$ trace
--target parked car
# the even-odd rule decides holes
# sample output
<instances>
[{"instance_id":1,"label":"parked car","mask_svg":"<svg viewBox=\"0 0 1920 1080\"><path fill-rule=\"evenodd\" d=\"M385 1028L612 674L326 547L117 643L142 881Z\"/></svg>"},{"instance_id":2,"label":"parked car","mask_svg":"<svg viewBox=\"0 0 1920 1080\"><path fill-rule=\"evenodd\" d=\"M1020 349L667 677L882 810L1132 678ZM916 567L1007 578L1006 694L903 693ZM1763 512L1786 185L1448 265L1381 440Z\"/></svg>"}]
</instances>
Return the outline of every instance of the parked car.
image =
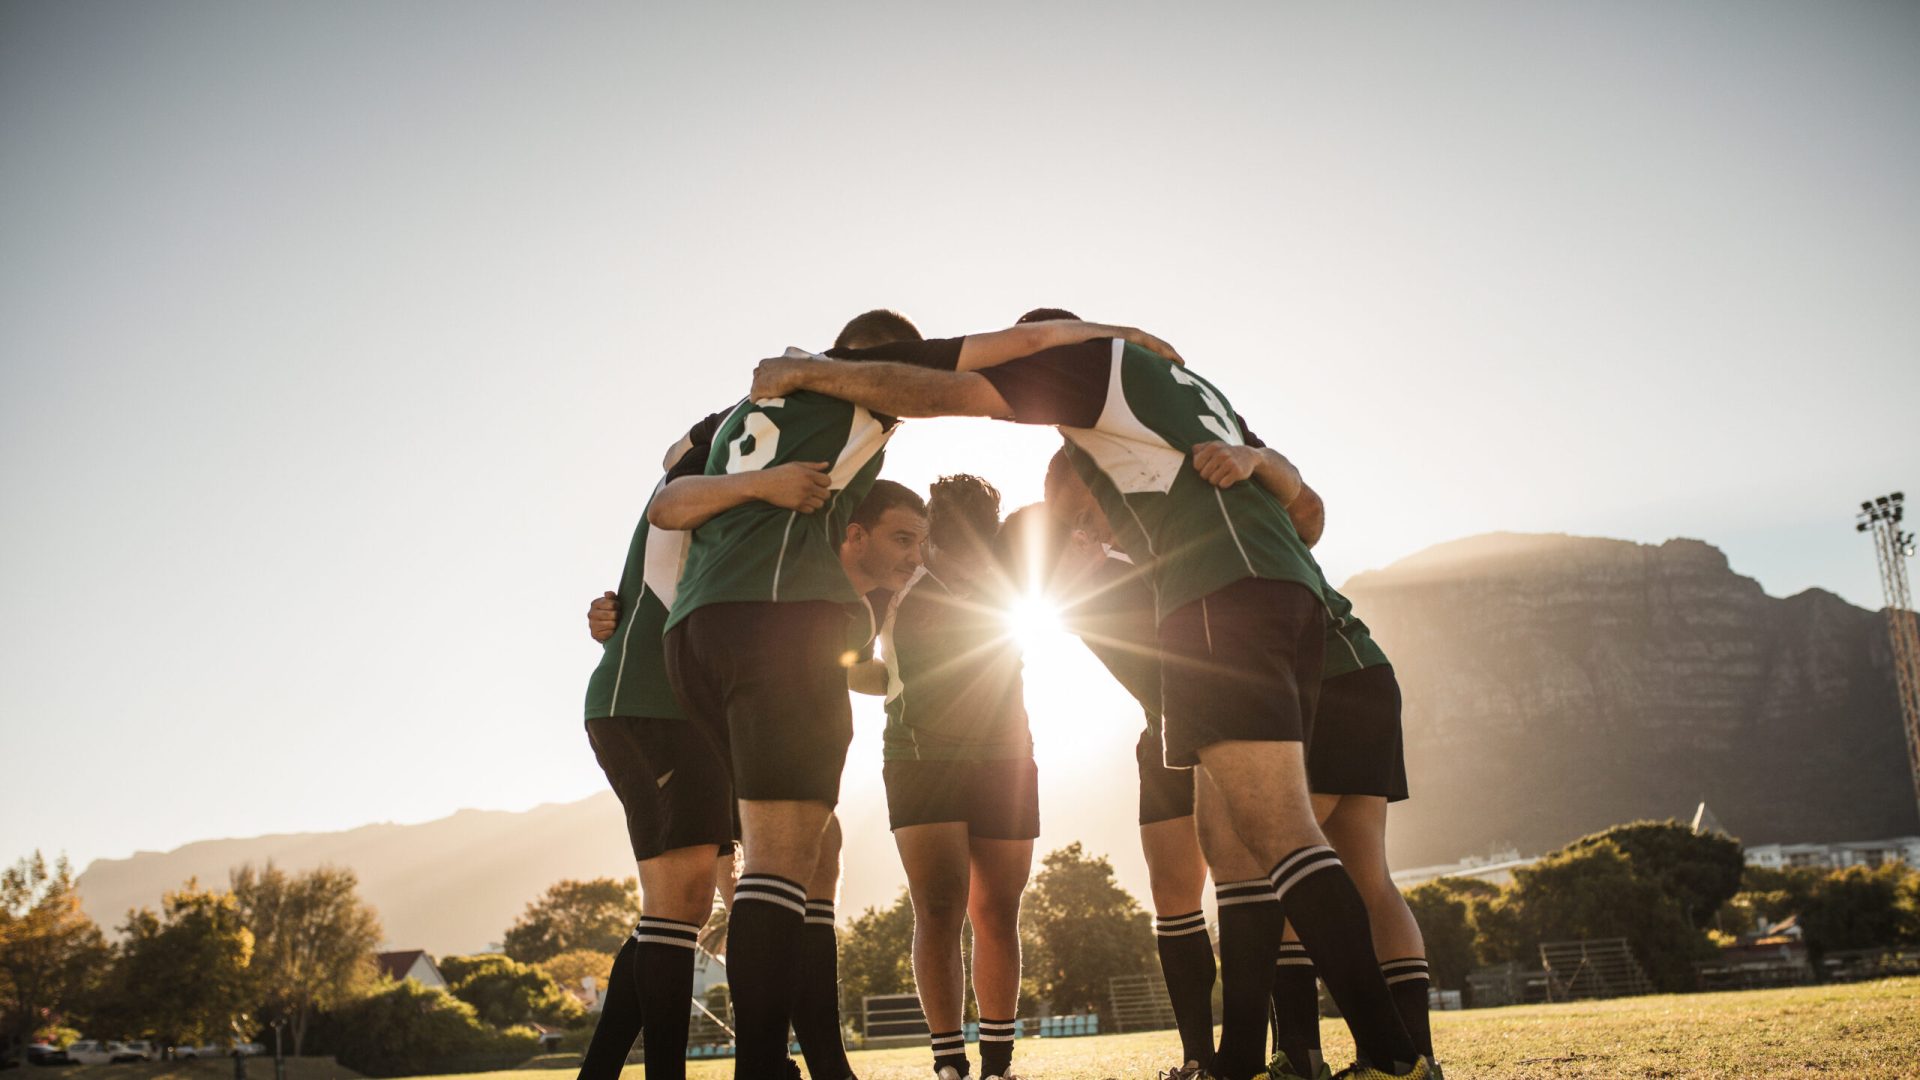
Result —
<instances>
[{"instance_id":1,"label":"parked car","mask_svg":"<svg viewBox=\"0 0 1920 1080\"><path fill-rule=\"evenodd\" d=\"M83 1039L70 1044L65 1051L68 1062L75 1064L106 1064L113 1060L114 1049L118 1045L99 1040Z\"/></svg>"},{"instance_id":2,"label":"parked car","mask_svg":"<svg viewBox=\"0 0 1920 1080\"><path fill-rule=\"evenodd\" d=\"M42 1042L31 1044L27 1049L26 1060L30 1065L59 1065L71 1063L64 1050L51 1044Z\"/></svg>"},{"instance_id":3,"label":"parked car","mask_svg":"<svg viewBox=\"0 0 1920 1080\"><path fill-rule=\"evenodd\" d=\"M255 1056L264 1052L264 1047L257 1043L235 1043L226 1045L208 1044L200 1046L184 1047L175 1047L174 1056L178 1059L209 1058L235 1056Z\"/></svg>"},{"instance_id":4,"label":"parked car","mask_svg":"<svg viewBox=\"0 0 1920 1080\"><path fill-rule=\"evenodd\" d=\"M144 1040L134 1040L115 1044L110 1042L109 1047L117 1047L111 1058L112 1062L150 1061L158 1057L155 1048L151 1042Z\"/></svg>"}]
</instances>

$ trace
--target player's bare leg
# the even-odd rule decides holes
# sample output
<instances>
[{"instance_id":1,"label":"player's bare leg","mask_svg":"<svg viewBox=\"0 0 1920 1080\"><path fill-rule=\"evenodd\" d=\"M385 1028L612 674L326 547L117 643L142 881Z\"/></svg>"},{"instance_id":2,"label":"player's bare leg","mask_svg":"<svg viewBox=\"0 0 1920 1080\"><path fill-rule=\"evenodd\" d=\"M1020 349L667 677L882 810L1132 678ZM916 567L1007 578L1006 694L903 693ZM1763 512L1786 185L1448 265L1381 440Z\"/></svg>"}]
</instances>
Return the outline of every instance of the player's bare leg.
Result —
<instances>
[{"instance_id":1,"label":"player's bare leg","mask_svg":"<svg viewBox=\"0 0 1920 1080\"><path fill-rule=\"evenodd\" d=\"M916 986L932 1037L935 1070L951 1065L957 1073L967 1071L963 1031L965 985L960 938L969 905L972 874L968 827L965 822L944 822L898 828L893 832L907 876L914 917L912 960Z\"/></svg>"},{"instance_id":2,"label":"player's bare leg","mask_svg":"<svg viewBox=\"0 0 1920 1080\"><path fill-rule=\"evenodd\" d=\"M974 837L969 840L971 869L968 908L973 934L973 987L981 1021L980 1038L981 1074L987 1078L1005 1076L1010 1069L1018 1002L1021 963L1019 929L1020 900L1032 868L1033 840L1005 840Z\"/></svg>"}]
</instances>

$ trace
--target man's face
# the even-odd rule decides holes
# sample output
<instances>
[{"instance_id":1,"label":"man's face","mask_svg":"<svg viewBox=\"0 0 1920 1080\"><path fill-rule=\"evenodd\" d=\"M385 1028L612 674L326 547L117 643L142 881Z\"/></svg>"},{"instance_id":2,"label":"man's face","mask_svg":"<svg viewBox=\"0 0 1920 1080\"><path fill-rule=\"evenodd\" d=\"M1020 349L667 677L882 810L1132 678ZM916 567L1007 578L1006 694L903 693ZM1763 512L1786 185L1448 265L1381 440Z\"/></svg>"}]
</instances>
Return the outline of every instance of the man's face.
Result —
<instances>
[{"instance_id":1,"label":"man's face","mask_svg":"<svg viewBox=\"0 0 1920 1080\"><path fill-rule=\"evenodd\" d=\"M1112 543L1112 531L1109 521L1094 495L1076 472L1068 469L1054 485L1047 498L1048 509L1059 520L1071 524L1076 531L1084 533L1086 539L1096 544Z\"/></svg>"},{"instance_id":2,"label":"man's face","mask_svg":"<svg viewBox=\"0 0 1920 1080\"><path fill-rule=\"evenodd\" d=\"M897 591L905 587L922 562L921 550L928 533L928 518L902 506L885 510L871 530L851 525L843 554L850 563L850 568L878 588Z\"/></svg>"}]
</instances>

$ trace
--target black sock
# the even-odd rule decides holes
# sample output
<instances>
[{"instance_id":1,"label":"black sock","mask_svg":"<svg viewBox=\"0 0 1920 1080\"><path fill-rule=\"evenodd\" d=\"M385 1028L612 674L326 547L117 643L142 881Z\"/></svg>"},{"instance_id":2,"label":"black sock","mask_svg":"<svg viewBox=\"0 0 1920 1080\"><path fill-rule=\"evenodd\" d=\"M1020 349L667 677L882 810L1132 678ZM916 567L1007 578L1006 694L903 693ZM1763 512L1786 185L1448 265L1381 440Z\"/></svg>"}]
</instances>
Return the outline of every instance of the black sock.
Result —
<instances>
[{"instance_id":1,"label":"black sock","mask_svg":"<svg viewBox=\"0 0 1920 1080\"><path fill-rule=\"evenodd\" d=\"M738 880L728 934L728 974L735 1021L736 1047L735 1076L754 1080L785 1075L792 990L804 917L805 888L782 877L765 874L745 874Z\"/></svg>"},{"instance_id":2,"label":"black sock","mask_svg":"<svg viewBox=\"0 0 1920 1080\"><path fill-rule=\"evenodd\" d=\"M1430 1058L1433 1051L1428 1012L1430 980L1429 966L1425 958L1411 957L1384 961L1380 966L1404 1025L1418 1050Z\"/></svg>"},{"instance_id":3,"label":"black sock","mask_svg":"<svg viewBox=\"0 0 1920 1080\"><path fill-rule=\"evenodd\" d=\"M1189 914L1154 918L1157 949L1180 1035L1185 1059L1211 1069L1214 1056L1211 996L1217 966L1203 911L1196 911Z\"/></svg>"},{"instance_id":4,"label":"black sock","mask_svg":"<svg viewBox=\"0 0 1920 1080\"><path fill-rule=\"evenodd\" d=\"M830 899L808 899L800 943L799 967L792 1009L792 1023L806 1062L808 1075L819 1080L845 1080L853 1074L845 1052L841 1020L837 966L837 940L834 924L834 902Z\"/></svg>"},{"instance_id":5,"label":"black sock","mask_svg":"<svg viewBox=\"0 0 1920 1080\"><path fill-rule=\"evenodd\" d=\"M1414 1061L1418 1053L1403 1026L1374 954L1368 917L1359 892L1332 849L1321 844L1290 852L1268 875L1284 909L1350 1029L1361 1057L1375 1068L1385 1070Z\"/></svg>"},{"instance_id":6,"label":"black sock","mask_svg":"<svg viewBox=\"0 0 1920 1080\"><path fill-rule=\"evenodd\" d=\"M1016 1024L1014 1019L999 1020L982 1017L979 1021L979 1051L982 1077L1004 1077L1010 1068L1016 1036Z\"/></svg>"},{"instance_id":7,"label":"black sock","mask_svg":"<svg viewBox=\"0 0 1920 1080\"><path fill-rule=\"evenodd\" d=\"M633 937L638 943L635 971L637 988L646 1022L643 1034L647 1080L684 1080L689 1028L694 964L699 926L656 917L643 917Z\"/></svg>"},{"instance_id":8,"label":"black sock","mask_svg":"<svg viewBox=\"0 0 1920 1080\"><path fill-rule=\"evenodd\" d=\"M618 1076L641 1031L643 1014L634 969L638 942L631 934L617 954L607 981L602 1009L580 1068L577 1080L609 1080Z\"/></svg>"},{"instance_id":9,"label":"black sock","mask_svg":"<svg viewBox=\"0 0 1920 1080\"><path fill-rule=\"evenodd\" d=\"M934 1058L933 1067L936 1073L943 1067L952 1066L960 1076L969 1076L969 1062L966 1054L964 1032L960 1031L931 1033L930 1043Z\"/></svg>"},{"instance_id":10,"label":"black sock","mask_svg":"<svg viewBox=\"0 0 1920 1080\"><path fill-rule=\"evenodd\" d=\"M1321 1057L1318 985L1313 963L1305 948L1298 941L1284 942L1280 945L1272 992L1275 1049L1286 1054L1294 1072L1305 1077L1311 1077L1319 1065Z\"/></svg>"},{"instance_id":11,"label":"black sock","mask_svg":"<svg viewBox=\"0 0 1920 1080\"><path fill-rule=\"evenodd\" d=\"M1215 885L1219 909L1220 973L1222 992L1222 1018L1220 1038L1213 1071L1225 1080L1248 1080L1264 1067L1269 1000L1282 924L1272 886L1265 878Z\"/></svg>"}]
</instances>

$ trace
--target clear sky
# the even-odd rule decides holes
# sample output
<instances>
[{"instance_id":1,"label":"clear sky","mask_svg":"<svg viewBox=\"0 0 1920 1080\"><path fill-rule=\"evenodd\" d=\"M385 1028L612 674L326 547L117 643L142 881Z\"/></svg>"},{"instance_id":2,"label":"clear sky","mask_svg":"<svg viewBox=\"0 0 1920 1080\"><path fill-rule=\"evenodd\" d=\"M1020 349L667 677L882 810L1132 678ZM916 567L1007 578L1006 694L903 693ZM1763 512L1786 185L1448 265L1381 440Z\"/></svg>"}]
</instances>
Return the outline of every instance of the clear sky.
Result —
<instances>
[{"instance_id":1,"label":"clear sky","mask_svg":"<svg viewBox=\"0 0 1920 1080\"><path fill-rule=\"evenodd\" d=\"M1859 498L1920 483L1913 405L1920 383L1920 6L1904 3L764 5L44 2L0 5L0 285L0 859L40 848L86 860L217 836L339 827L578 798L604 786L580 732L587 599L616 582L629 532L672 436L743 392L750 363L792 344L822 348L849 314L891 305L937 335L993 327L1043 303L1149 328L1175 343L1327 497L1326 565L1336 580L1448 539L1497 529L1708 540L1779 595L1818 585L1877 608L1871 552L1849 523ZM1030 500L1051 437L978 423L911 424L896 440L892 475L920 487L940 471L977 471ZM1072 757L1072 732L1035 709L1044 754ZM1032 672L1040 701L1063 677ZM1115 747L1133 737L1119 698Z\"/></svg>"}]
</instances>

